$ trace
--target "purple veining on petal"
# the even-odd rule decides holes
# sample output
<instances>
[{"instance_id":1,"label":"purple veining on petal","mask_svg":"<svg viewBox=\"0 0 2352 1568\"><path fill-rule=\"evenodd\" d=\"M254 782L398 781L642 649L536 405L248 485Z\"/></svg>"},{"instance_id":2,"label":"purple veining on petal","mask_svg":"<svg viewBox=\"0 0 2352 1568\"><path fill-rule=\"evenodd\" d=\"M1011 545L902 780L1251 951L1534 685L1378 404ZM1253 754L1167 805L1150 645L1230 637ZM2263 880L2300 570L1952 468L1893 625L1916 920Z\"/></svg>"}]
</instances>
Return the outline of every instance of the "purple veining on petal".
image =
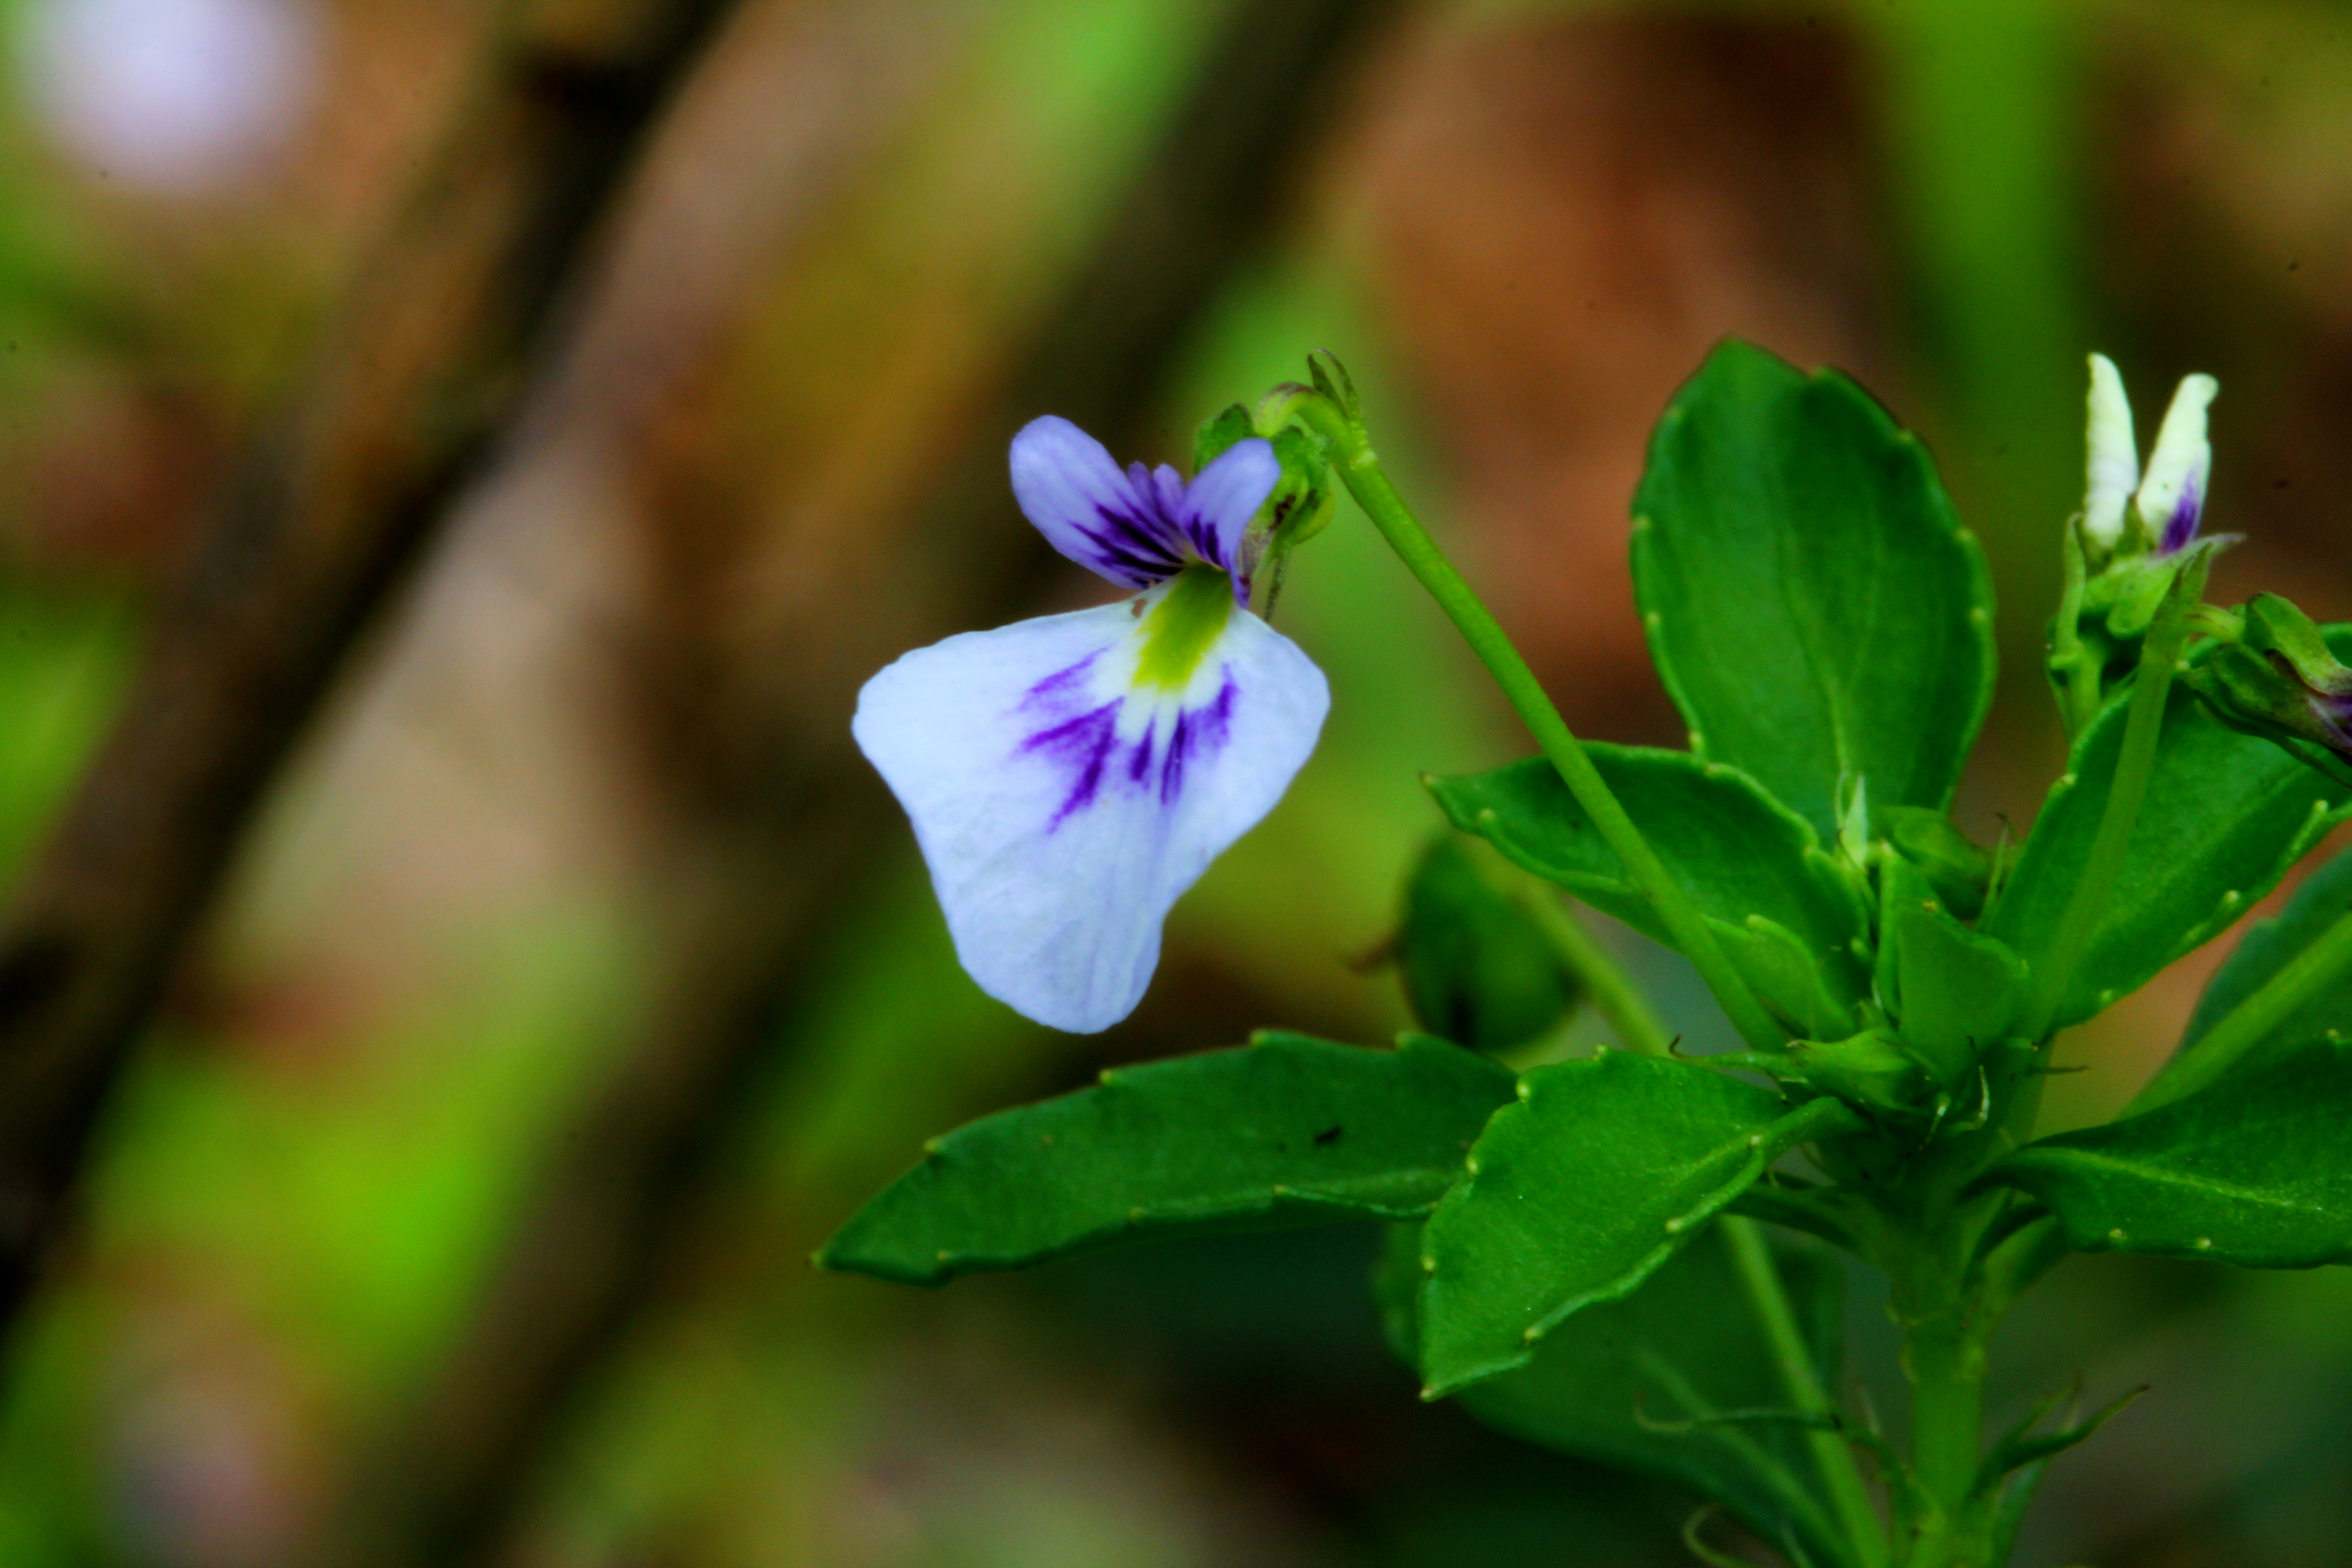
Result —
<instances>
[{"instance_id":1,"label":"purple veining on petal","mask_svg":"<svg viewBox=\"0 0 2352 1568\"><path fill-rule=\"evenodd\" d=\"M1102 526L1099 531L1080 526L1077 530L1100 554L1106 576L1123 572L1132 579L1130 586L1144 587L1170 576L1181 568L1182 561L1160 530L1153 522L1105 503L1097 503L1095 510Z\"/></svg>"},{"instance_id":2,"label":"purple veining on petal","mask_svg":"<svg viewBox=\"0 0 2352 1568\"><path fill-rule=\"evenodd\" d=\"M2184 548L2196 537L2201 514L2203 482L2202 475L2192 475L2183 488L2171 514L2166 522L2158 549L2159 554L2172 554Z\"/></svg>"},{"instance_id":3,"label":"purple veining on petal","mask_svg":"<svg viewBox=\"0 0 2352 1568\"><path fill-rule=\"evenodd\" d=\"M1019 706L1024 709L1039 703L1051 701L1078 685L1100 657L1102 650L1097 650L1076 662L1045 677L1031 686Z\"/></svg>"},{"instance_id":4,"label":"purple veining on petal","mask_svg":"<svg viewBox=\"0 0 2352 1568\"><path fill-rule=\"evenodd\" d=\"M1141 784L1150 770L1154 746L1157 722L1156 719L1147 725L1143 736L1133 745L1127 768L1129 784ZM1177 733L1181 735L1182 719L1180 711L1178 721Z\"/></svg>"},{"instance_id":5,"label":"purple veining on petal","mask_svg":"<svg viewBox=\"0 0 2352 1568\"><path fill-rule=\"evenodd\" d=\"M1223 671L1223 680L1217 696L1202 709L1180 711L1173 726L1161 772L1160 795L1163 804L1171 803L1181 794L1185 771L1191 761L1205 757L1222 749L1230 736L1232 714L1238 692L1230 668Z\"/></svg>"},{"instance_id":6,"label":"purple veining on petal","mask_svg":"<svg viewBox=\"0 0 2352 1568\"><path fill-rule=\"evenodd\" d=\"M1227 450L1188 481L1173 466L1131 463L1121 470L1100 444L1065 419L1051 415L1031 422L1013 439L1011 458L1013 488L1025 515L1063 554L1106 579L1129 588L1143 589L1171 578L1196 560L1229 573L1238 604L1247 605L1250 587L1241 548L1248 523L1279 477L1271 445L1254 437Z\"/></svg>"},{"instance_id":7,"label":"purple veining on petal","mask_svg":"<svg viewBox=\"0 0 2352 1568\"><path fill-rule=\"evenodd\" d=\"M1182 513L1187 487L1185 480L1171 465L1162 464L1152 470L1150 478L1153 488L1153 493L1162 517L1172 521Z\"/></svg>"},{"instance_id":8,"label":"purple veining on petal","mask_svg":"<svg viewBox=\"0 0 2352 1568\"><path fill-rule=\"evenodd\" d=\"M1071 786L1045 829L1050 834L1073 814L1091 805L1098 793L1102 779L1117 745L1117 726L1121 702L1114 700L1027 737L1020 748L1021 753L1042 753L1066 767L1072 775Z\"/></svg>"},{"instance_id":9,"label":"purple veining on petal","mask_svg":"<svg viewBox=\"0 0 2352 1568\"><path fill-rule=\"evenodd\" d=\"M1223 558L1224 553L1213 521L1203 517L1197 507L1186 505L1179 525L1195 554L1204 561L1230 571L1232 563Z\"/></svg>"}]
</instances>

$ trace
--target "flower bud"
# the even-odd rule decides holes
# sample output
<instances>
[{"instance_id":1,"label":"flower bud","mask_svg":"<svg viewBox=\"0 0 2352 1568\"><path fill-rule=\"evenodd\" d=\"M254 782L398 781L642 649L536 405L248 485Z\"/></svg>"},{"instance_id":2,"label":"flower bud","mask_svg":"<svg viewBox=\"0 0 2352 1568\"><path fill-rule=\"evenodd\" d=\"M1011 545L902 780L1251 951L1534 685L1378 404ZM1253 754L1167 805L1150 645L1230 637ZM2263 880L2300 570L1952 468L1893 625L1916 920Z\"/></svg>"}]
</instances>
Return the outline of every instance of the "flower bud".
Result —
<instances>
[{"instance_id":1,"label":"flower bud","mask_svg":"<svg viewBox=\"0 0 2352 1568\"><path fill-rule=\"evenodd\" d=\"M1914 1111L1931 1097L1932 1084L1921 1065L1901 1043L1885 1031L1869 1030L1838 1041L1794 1040L1788 1047L1796 1072L1783 1075L1798 1079L1814 1089L1835 1096L1868 1111L1895 1112Z\"/></svg>"},{"instance_id":2,"label":"flower bud","mask_svg":"<svg viewBox=\"0 0 2352 1568\"><path fill-rule=\"evenodd\" d=\"M1484 1052L1505 1051L1534 1040L1557 1026L1579 997L1577 980L1565 970L1533 913L1511 889L1497 884L1472 845L1449 835L1433 841L1412 872L1405 892L1403 917L1393 948L1411 1010L1420 1026L1430 1033Z\"/></svg>"},{"instance_id":3,"label":"flower bud","mask_svg":"<svg viewBox=\"0 0 2352 1568\"><path fill-rule=\"evenodd\" d=\"M1984 904L1992 871L1991 857L1940 813L1925 807L1898 806L1888 808L1885 817L1890 841L1898 853L1920 872L1937 897L1954 916L1963 921L1975 919Z\"/></svg>"},{"instance_id":4,"label":"flower bud","mask_svg":"<svg viewBox=\"0 0 2352 1568\"><path fill-rule=\"evenodd\" d=\"M2243 610L2241 641L2219 647L2209 659L2183 674L2195 689L2229 719L2251 728L2316 742L2339 754L2352 758L2352 670L2336 658L2319 626L2292 603L2276 595L2263 594L2252 600Z\"/></svg>"},{"instance_id":5,"label":"flower bud","mask_svg":"<svg viewBox=\"0 0 2352 1568\"><path fill-rule=\"evenodd\" d=\"M2163 556L2178 553L2198 534L2212 462L2206 412L2218 392L2218 382L2210 375L2196 373L2182 379L2166 416L2135 500L2139 517L2156 552Z\"/></svg>"},{"instance_id":6,"label":"flower bud","mask_svg":"<svg viewBox=\"0 0 2352 1568\"><path fill-rule=\"evenodd\" d=\"M2091 382L2087 403L2086 480L2082 526L2087 543L2101 559L2115 550L2124 538L2126 509L2139 482L2137 452L2132 412L2118 370L2105 355L2094 353L2089 358Z\"/></svg>"},{"instance_id":7,"label":"flower bud","mask_svg":"<svg viewBox=\"0 0 2352 1568\"><path fill-rule=\"evenodd\" d=\"M1203 424L1195 438L1196 472L1238 442L1258 436L1270 440L1281 467L1281 477L1244 535L1242 552L1244 574L1256 578L1265 566L1265 611L1270 615L1280 591L1290 550L1327 527L1336 510L1338 489L1317 437L1288 420L1277 399L1268 399L1255 411L1236 403Z\"/></svg>"}]
</instances>

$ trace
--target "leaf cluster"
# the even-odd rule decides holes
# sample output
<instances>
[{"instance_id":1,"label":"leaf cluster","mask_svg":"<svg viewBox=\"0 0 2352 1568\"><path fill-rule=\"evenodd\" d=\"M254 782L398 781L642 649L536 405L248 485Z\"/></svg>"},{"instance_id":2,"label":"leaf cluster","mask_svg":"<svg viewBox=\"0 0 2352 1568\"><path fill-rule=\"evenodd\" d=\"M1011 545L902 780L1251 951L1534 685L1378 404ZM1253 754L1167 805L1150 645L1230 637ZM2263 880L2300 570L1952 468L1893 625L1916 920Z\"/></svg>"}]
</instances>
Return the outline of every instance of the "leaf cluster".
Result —
<instances>
[{"instance_id":1,"label":"leaf cluster","mask_svg":"<svg viewBox=\"0 0 2352 1568\"><path fill-rule=\"evenodd\" d=\"M2065 1251L2121 1250L2275 1268L2352 1260L2350 986L2310 978L2352 903L2352 860L2321 871L2219 972L2187 1034L2185 1062L2224 1039L2236 1065L2103 1126L2036 1140L2031 1128L2055 1032L2107 1008L2259 902L2352 806L2352 789L2284 744L2216 713L2193 681L2146 686L2171 672L2101 674L2065 764L2021 844L1979 844L1948 814L1994 687L1990 578L1920 442L1852 382L1734 342L1717 350L1664 414L1634 503L1632 546L1637 603L1654 662L1689 731L1685 751L1591 744L1591 763L1783 1038L1776 1047L1700 1060L1620 1050L1513 1071L1494 1057L1538 1040L1582 994L1575 953L1547 955L1543 923L1457 850L1440 847L1415 872L1397 953L1425 1028L1387 1052L1272 1034L1248 1047L1119 1071L1078 1094L990 1117L944 1139L829 1243L820 1262L919 1285L1144 1236L1362 1219L1398 1222L1377 1287L1391 1337L1425 1387L1532 1441L1671 1477L1714 1499L1793 1563L1997 1562L2041 1468L2105 1417L2020 1427L1948 1474L1806 1393L1836 1386L1839 1267L1812 1233L1885 1271L1897 1322L1969 1368L2005 1305ZM1675 928L1549 761L1430 783L1447 823L1591 909L1672 945ZM1878 1467L1889 1531L1840 1504L1849 1446ZM1725 1214L1777 1221L1781 1240L1744 1261ZM2164 618L2202 571L2174 573L2149 618ZM1341 400L1343 384L1318 363L1318 395Z\"/></svg>"}]
</instances>

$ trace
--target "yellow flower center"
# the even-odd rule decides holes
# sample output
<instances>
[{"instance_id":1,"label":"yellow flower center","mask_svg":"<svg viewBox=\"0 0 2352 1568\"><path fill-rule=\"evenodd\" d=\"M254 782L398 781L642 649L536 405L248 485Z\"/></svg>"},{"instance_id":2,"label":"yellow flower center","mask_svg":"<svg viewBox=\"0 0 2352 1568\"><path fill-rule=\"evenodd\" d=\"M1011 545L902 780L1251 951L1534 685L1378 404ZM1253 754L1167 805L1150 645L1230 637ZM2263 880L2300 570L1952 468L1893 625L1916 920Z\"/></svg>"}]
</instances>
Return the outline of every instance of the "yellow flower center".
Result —
<instances>
[{"instance_id":1,"label":"yellow flower center","mask_svg":"<svg viewBox=\"0 0 2352 1568\"><path fill-rule=\"evenodd\" d=\"M1197 563L1180 571L1163 597L1150 611L1143 627L1144 641L1137 669L1137 682L1180 691L1188 687L1212 647L1222 634L1234 607L1234 584L1226 571Z\"/></svg>"}]
</instances>

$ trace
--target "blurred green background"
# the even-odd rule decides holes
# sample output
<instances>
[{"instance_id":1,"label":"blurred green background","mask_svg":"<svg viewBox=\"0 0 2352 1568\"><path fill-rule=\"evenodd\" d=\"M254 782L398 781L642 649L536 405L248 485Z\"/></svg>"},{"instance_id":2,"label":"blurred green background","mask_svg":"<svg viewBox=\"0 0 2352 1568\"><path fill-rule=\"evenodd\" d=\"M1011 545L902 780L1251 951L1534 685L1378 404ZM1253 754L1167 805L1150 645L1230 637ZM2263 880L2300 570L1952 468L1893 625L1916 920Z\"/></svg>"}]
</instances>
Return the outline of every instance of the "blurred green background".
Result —
<instances>
[{"instance_id":1,"label":"blurred green background","mask_svg":"<svg viewBox=\"0 0 2352 1568\"><path fill-rule=\"evenodd\" d=\"M937 1131L1122 1061L1231 1043L1262 1024L1376 1042L1403 1021L1395 979L1360 962L1389 931L1403 868L1436 822L1417 775L1494 764L1526 749L1476 670L1351 511L1297 560L1280 618L1332 677L1326 741L1286 802L1179 906L1158 984L1132 1021L1086 1039L1036 1029L981 995L956 968L908 837L864 777L793 794L773 759L840 750L856 683L901 648L1009 610L978 574L1017 578L1017 614L1091 602L1100 586L1039 558L1004 507L960 500L953 476L1028 417L1022 368L1118 218L1183 152L1170 129L1297 0L747 0L669 116L528 418L470 490L301 743L106 1121L85 1225L0 1373L0 1565L326 1563L352 1509L404 1506L388 1437L509 1396L456 1348L500 1328L499 1293L533 1268L510 1240L563 1160L595 1162L599 1096L662 1057L663 998L715 936L678 911L682 889L729 873L726 825L748 817L842 846L848 870L760 870L818 913L780 961L749 1065L690 1110L691 1173L644 1195L658 1241L515 1453L453 1458L483 1500L457 1561L730 1568L1534 1568L1675 1563L1688 1499L1486 1436L1386 1363L1363 1288L1375 1238L1351 1230L1162 1247L918 1293L811 1271L806 1253ZM2063 521L2079 497L2082 356L2105 348L2149 410L2191 368L2220 375L2214 527L2245 533L2215 597L2280 586L2326 619L2352 607L2352 11L2331 0L1822 0L1714 5L1439 1L1363 7L1280 145L1278 214L1234 242L1113 445L1181 460L1195 422L1336 349L1364 387L1385 452L1586 733L1678 744L1629 604L1623 513L1655 411L1722 333L1853 371L1927 437L2000 582L2004 695L1958 814L1980 839L2027 825L2060 752L2035 663ZM8 0L0 156L0 864L19 868L75 782L244 446L298 382L324 316L465 88L500 8L488 0ZM2003 1398L2015 1405L2081 1372L2095 1399L2145 1381L2153 1393L2054 1474L2023 1563L2319 1568L2352 1555L2352 1290L2339 1272L2256 1277L2106 1257L2068 1265L2004 1334ZM2053 1120L2106 1115L2168 1050L2216 954L2203 952L2061 1049ZM1675 963L1611 931L1695 1040L1714 1027ZM1889 1348L1867 1280L1852 1313L1860 1374L1883 1378Z\"/></svg>"}]
</instances>

